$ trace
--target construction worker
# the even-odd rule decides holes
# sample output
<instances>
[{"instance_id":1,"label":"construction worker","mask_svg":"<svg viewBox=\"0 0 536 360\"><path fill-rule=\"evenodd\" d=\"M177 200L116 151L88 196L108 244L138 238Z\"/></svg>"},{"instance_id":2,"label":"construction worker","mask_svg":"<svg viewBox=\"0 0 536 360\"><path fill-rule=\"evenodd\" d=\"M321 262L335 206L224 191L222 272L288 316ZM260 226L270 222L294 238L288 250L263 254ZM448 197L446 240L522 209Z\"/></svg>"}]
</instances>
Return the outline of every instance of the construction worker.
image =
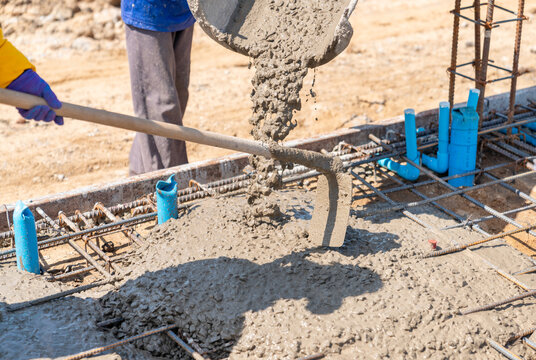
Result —
<instances>
[{"instance_id":1,"label":"construction worker","mask_svg":"<svg viewBox=\"0 0 536 360\"><path fill-rule=\"evenodd\" d=\"M186 0L121 0L122 19L126 25L126 43L130 72L134 112L139 117L181 125L187 102L190 70L190 59L193 31L194 18L190 11ZM134 175L187 163L186 147L184 142L145 134L137 133L130 152L130 174Z\"/></svg>"},{"instance_id":2,"label":"construction worker","mask_svg":"<svg viewBox=\"0 0 536 360\"><path fill-rule=\"evenodd\" d=\"M63 117L57 115L53 109L59 109L62 105L46 81L45 81L35 72L35 68L22 53L17 50L12 44L3 37L3 33L0 26L0 88L4 88L39 96L45 99L49 106L41 105L28 110L22 109L18 109L21 116L28 120L33 119L39 121L49 122L53 120L58 125L63 125Z\"/></svg>"}]
</instances>

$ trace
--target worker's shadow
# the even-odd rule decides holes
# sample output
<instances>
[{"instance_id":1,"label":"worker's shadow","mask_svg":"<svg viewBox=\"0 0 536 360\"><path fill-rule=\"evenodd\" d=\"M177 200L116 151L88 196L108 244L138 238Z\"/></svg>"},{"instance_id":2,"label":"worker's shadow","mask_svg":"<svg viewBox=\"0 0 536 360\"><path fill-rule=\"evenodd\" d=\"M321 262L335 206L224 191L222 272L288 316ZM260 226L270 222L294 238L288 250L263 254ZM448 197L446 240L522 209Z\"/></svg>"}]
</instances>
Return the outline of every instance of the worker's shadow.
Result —
<instances>
[{"instance_id":1,"label":"worker's shadow","mask_svg":"<svg viewBox=\"0 0 536 360\"><path fill-rule=\"evenodd\" d=\"M368 233L371 242L379 243L378 238L382 239L381 246L359 246L369 241L358 242L355 230L349 232L350 238L341 249L314 249L290 254L264 264L258 264L248 260L224 257L195 261L153 272L147 272L138 278L128 281L116 292L109 293L100 300L106 319L122 316L126 319L120 329L139 329L138 324L146 324L145 328L158 327L175 321L181 331L200 342L203 347L211 349L220 347L224 344L232 343L219 352L210 354L211 358L226 357L232 349L233 345L241 336L247 314L261 312L274 305L275 312L285 311L292 320L294 313L323 315L332 313L341 307L343 299L377 291L383 286L379 274L370 269L359 265L357 255L390 250L399 246L395 241L396 235L381 233L371 235L367 231L358 230L360 234ZM155 340L162 343L136 342L143 349L167 349L163 351L179 352L178 347L166 337L162 336ZM325 259L341 260L341 256L333 252L343 253L344 263L329 262ZM288 302L276 305L281 300L302 300L306 302ZM268 320L265 314L258 318ZM123 333L119 337L135 334Z\"/></svg>"}]
</instances>

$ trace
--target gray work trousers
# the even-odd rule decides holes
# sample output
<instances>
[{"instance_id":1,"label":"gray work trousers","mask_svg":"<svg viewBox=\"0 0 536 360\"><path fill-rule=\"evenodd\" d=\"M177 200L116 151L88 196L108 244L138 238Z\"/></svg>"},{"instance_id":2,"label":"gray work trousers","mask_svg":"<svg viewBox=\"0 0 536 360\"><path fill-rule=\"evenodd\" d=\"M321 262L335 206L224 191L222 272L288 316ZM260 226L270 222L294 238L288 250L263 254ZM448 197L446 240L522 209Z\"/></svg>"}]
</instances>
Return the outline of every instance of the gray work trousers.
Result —
<instances>
[{"instance_id":1,"label":"gray work trousers","mask_svg":"<svg viewBox=\"0 0 536 360\"><path fill-rule=\"evenodd\" d=\"M126 25L126 42L130 73L132 95L135 115L142 118L182 125L182 119L187 105L190 70L190 59L193 31L193 26L182 31L174 32L159 32L145 30ZM185 142L140 133L136 133L129 156L130 165L129 170L130 175L135 175L183 164L188 162Z\"/></svg>"}]
</instances>

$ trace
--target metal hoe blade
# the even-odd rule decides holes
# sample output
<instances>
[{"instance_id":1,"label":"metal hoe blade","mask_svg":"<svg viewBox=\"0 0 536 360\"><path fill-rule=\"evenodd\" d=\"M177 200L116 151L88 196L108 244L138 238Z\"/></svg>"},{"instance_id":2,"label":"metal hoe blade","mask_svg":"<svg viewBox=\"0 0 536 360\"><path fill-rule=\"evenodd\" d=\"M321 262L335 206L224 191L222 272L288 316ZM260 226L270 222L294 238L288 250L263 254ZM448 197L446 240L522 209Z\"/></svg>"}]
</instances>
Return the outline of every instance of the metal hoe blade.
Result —
<instances>
[{"instance_id":1,"label":"metal hoe blade","mask_svg":"<svg viewBox=\"0 0 536 360\"><path fill-rule=\"evenodd\" d=\"M327 174L319 176L317 187L317 192L314 211L310 224L309 231L309 238L314 245L328 247L339 247L343 245L346 233L348 222L352 196L352 179L350 175L343 173Z\"/></svg>"}]
</instances>

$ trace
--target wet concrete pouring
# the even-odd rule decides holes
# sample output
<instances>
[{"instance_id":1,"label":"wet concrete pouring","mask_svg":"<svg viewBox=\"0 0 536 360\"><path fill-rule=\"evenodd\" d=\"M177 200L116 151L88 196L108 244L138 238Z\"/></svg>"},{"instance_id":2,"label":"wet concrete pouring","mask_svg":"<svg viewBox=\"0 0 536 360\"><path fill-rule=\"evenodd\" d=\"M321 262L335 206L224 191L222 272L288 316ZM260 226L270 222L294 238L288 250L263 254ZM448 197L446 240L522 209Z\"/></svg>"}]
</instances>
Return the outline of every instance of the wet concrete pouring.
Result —
<instances>
[{"instance_id":1,"label":"wet concrete pouring","mask_svg":"<svg viewBox=\"0 0 536 360\"><path fill-rule=\"evenodd\" d=\"M485 344L487 336L503 342L514 333L534 325L532 314L536 302L530 298L489 311L463 316L459 311L516 295L521 291L473 255L478 252L510 273L532 264L518 252L499 242L489 243L476 250L424 260L419 256L429 251L430 232L397 212L365 218L351 217L345 244L341 249L310 248L307 231L313 207L314 192L298 188L289 188L276 193L278 204L285 216L278 221L253 227L246 226L242 208L248 205L245 196L224 197L207 199L181 213L179 218L150 230L147 246L138 249L121 268L122 280L84 293L14 312L7 312L7 305L44 296L72 286L46 282L43 278L18 272L12 264L6 263L0 267L1 315L0 347L3 358L15 359L60 357L103 345L162 326L176 324L183 339L192 339L209 358L291 358L322 353L328 358L496 358L498 354ZM186 354L165 335L159 334L117 348L115 353L104 357L129 359L188 358ZM440 228L455 223L433 207L425 206L411 210L422 219ZM467 243L483 237L473 232L461 228L445 231L446 235L459 243ZM98 328L95 323L121 316L123 321L108 329ZM383 203L365 201L359 206L368 210L387 206ZM523 356L531 356L530 350L518 344L511 349ZM536 278L529 274L519 278L536 289ZM369 181L374 181L371 171L356 170ZM408 194L402 192L392 198L407 200ZM439 242L445 249L453 244Z\"/></svg>"}]
</instances>

